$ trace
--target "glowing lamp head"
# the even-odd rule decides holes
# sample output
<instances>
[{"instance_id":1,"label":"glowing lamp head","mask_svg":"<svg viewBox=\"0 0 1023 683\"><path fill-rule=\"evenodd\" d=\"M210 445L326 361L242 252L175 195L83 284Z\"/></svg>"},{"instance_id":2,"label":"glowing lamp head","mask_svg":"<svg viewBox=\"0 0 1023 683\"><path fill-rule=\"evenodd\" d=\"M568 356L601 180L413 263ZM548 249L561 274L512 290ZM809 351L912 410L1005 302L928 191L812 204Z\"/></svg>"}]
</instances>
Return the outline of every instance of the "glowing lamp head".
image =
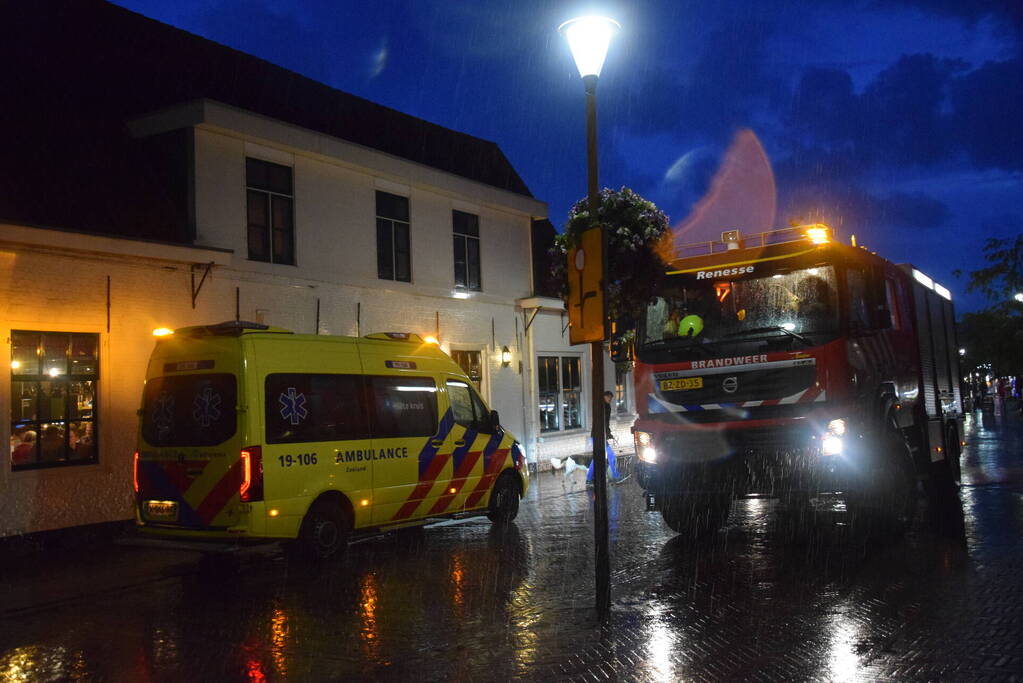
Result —
<instances>
[{"instance_id":1,"label":"glowing lamp head","mask_svg":"<svg viewBox=\"0 0 1023 683\"><path fill-rule=\"evenodd\" d=\"M173 335L174 333L172 329L165 327L159 327L152 331L153 336L158 337L165 337Z\"/></svg>"},{"instance_id":2,"label":"glowing lamp head","mask_svg":"<svg viewBox=\"0 0 1023 683\"><path fill-rule=\"evenodd\" d=\"M619 23L610 18L598 16L584 16L569 20L561 25L558 30L567 40L578 70L584 79L590 76L598 77L604 63L611 40L621 28Z\"/></svg>"},{"instance_id":3,"label":"glowing lamp head","mask_svg":"<svg viewBox=\"0 0 1023 683\"><path fill-rule=\"evenodd\" d=\"M21 362L17 360L12 360L11 364L11 368L14 370L20 369L21 367Z\"/></svg>"},{"instance_id":4,"label":"glowing lamp head","mask_svg":"<svg viewBox=\"0 0 1023 683\"><path fill-rule=\"evenodd\" d=\"M503 367L507 367L511 364L512 356L511 351L507 345L502 347L501 356L501 362Z\"/></svg>"}]
</instances>

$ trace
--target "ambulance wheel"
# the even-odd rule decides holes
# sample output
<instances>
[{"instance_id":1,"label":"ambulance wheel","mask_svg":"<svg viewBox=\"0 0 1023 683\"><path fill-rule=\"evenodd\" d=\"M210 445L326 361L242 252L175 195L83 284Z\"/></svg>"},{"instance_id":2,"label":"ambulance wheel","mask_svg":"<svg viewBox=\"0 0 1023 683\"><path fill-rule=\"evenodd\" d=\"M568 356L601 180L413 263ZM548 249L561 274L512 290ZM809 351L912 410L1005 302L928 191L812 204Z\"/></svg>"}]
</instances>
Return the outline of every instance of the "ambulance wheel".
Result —
<instances>
[{"instance_id":1,"label":"ambulance wheel","mask_svg":"<svg viewBox=\"0 0 1023 683\"><path fill-rule=\"evenodd\" d=\"M681 494L673 497L665 497L661 503L661 514L666 525L677 534L690 536L694 540L702 538L718 530L726 521L730 512L731 497L726 495L702 496Z\"/></svg>"},{"instance_id":2,"label":"ambulance wheel","mask_svg":"<svg viewBox=\"0 0 1023 683\"><path fill-rule=\"evenodd\" d=\"M318 500L311 506L302 523L296 548L303 557L313 560L323 560L343 554L346 549L352 526L348 517L337 502L330 500Z\"/></svg>"},{"instance_id":3,"label":"ambulance wheel","mask_svg":"<svg viewBox=\"0 0 1023 683\"><path fill-rule=\"evenodd\" d=\"M519 486L514 474L509 471L499 477L491 494L489 510L487 514L488 519L495 525L507 525L516 518L519 508Z\"/></svg>"}]
</instances>

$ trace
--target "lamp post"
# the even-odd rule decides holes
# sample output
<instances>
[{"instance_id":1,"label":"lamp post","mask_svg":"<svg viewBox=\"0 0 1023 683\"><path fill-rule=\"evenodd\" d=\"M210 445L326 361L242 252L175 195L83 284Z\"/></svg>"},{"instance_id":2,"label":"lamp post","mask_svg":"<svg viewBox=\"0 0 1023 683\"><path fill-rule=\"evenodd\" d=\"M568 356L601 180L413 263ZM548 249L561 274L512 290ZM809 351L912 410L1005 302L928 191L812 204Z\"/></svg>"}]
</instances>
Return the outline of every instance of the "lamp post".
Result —
<instances>
[{"instance_id":1,"label":"lamp post","mask_svg":"<svg viewBox=\"0 0 1023 683\"><path fill-rule=\"evenodd\" d=\"M586 95L588 178L588 199L591 224L596 224L599 205L596 111L596 85L611 39L621 27L617 22L606 17L586 16L566 21L558 29L566 38L583 81ZM608 615L610 608L610 570L606 476L604 401L604 378L603 341L593 341L591 345L592 439L593 443L595 563L596 583L596 610L602 619ZM607 256L606 251L606 231L601 225L601 289L606 293ZM606 307L601 317L605 322L604 338L606 338Z\"/></svg>"}]
</instances>

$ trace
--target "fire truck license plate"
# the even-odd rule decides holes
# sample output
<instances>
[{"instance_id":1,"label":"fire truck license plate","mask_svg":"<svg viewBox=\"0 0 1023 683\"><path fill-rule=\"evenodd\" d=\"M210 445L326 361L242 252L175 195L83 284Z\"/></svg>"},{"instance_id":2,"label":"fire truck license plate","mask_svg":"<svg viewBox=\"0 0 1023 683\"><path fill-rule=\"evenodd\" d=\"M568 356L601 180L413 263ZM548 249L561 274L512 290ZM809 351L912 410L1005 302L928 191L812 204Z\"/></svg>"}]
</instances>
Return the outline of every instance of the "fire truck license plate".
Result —
<instances>
[{"instance_id":1,"label":"fire truck license plate","mask_svg":"<svg viewBox=\"0 0 1023 683\"><path fill-rule=\"evenodd\" d=\"M153 520L170 521L176 521L178 516L178 505L176 501L151 501L146 501L146 517Z\"/></svg>"},{"instance_id":2,"label":"fire truck license plate","mask_svg":"<svg viewBox=\"0 0 1023 683\"><path fill-rule=\"evenodd\" d=\"M667 379L660 381L660 391L673 391L699 389L703 387L703 377L692 377L690 378Z\"/></svg>"}]
</instances>

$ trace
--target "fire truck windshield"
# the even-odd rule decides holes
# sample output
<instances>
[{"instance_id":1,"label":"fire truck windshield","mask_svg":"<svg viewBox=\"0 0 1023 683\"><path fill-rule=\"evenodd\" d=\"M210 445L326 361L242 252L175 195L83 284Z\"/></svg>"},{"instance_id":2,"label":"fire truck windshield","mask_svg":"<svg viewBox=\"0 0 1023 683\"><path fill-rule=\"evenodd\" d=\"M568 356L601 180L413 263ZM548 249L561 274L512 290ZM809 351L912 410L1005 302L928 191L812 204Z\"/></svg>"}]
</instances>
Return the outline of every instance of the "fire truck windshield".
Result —
<instances>
[{"instance_id":1,"label":"fire truck windshield","mask_svg":"<svg viewBox=\"0 0 1023 683\"><path fill-rule=\"evenodd\" d=\"M833 332L838 328L837 286L834 267L824 266L761 274L754 277L744 274L733 279L697 279L688 274L670 275L658 295L648 307L644 319L640 321L637 338L639 351L660 347L698 347L705 353L717 343L777 337L806 345L810 340L805 336Z\"/></svg>"}]
</instances>

